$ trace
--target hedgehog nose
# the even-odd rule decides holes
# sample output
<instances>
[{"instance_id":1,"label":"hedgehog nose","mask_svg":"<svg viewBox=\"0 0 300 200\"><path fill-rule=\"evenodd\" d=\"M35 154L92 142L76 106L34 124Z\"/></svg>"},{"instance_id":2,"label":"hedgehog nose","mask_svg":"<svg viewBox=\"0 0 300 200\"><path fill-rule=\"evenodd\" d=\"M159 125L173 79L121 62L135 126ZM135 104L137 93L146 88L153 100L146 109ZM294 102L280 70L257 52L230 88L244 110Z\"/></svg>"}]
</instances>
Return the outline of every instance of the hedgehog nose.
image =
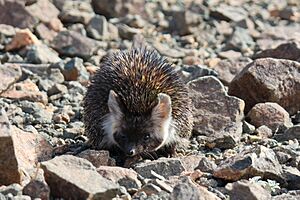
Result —
<instances>
[{"instance_id":1,"label":"hedgehog nose","mask_svg":"<svg viewBox=\"0 0 300 200\"><path fill-rule=\"evenodd\" d=\"M134 156L136 154L136 150L134 149L130 149L127 154L130 156Z\"/></svg>"}]
</instances>

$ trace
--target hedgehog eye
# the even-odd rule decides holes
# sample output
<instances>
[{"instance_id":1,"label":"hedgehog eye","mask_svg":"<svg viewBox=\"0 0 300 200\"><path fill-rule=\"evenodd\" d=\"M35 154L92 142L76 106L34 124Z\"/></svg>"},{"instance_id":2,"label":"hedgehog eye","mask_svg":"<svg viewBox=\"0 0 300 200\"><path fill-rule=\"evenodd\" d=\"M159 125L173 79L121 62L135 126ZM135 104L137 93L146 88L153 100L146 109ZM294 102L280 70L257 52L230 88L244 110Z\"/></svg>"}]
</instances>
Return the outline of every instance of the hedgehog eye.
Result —
<instances>
[{"instance_id":1,"label":"hedgehog eye","mask_svg":"<svg viewBox=\"0 0 300 200\"><path fill-rule=\"evenodd\" d=\"M144 138L144 141L148 141L150 138L150 134L146 134Z\"/></svg>"}]
</instances>

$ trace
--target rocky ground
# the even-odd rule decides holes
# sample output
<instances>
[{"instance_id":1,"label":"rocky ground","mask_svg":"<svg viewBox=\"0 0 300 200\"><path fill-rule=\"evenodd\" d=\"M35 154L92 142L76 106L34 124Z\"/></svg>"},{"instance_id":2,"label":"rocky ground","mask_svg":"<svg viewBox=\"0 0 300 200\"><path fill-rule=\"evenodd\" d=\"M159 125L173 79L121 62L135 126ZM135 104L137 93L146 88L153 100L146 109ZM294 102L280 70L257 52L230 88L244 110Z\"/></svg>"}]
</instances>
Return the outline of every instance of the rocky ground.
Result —
<instances>
[{"instance_id":1,"label":"rocky ground","mask_svg":"<svg viewBox=\"0 0 300 200\"><path fill-rule=\"evenodd\" d=\"M71 199L187 199L202 199L263 200L300 199L300 16L300 0L169 0L165 1L151 0L144 1L140 0L0 0L0 199L52 199L56 198ZM188 85L194 107L194 133L188 149L179 149L178 157L136 162L130 169L115 165L116 161L105 151L86 150L79 153L73 153L86 142L82 117L82 101L89 81L103 56L112 52L130 48L135 34L142 34L147 42L173 63Z\"/></svg>"}]
</instances>

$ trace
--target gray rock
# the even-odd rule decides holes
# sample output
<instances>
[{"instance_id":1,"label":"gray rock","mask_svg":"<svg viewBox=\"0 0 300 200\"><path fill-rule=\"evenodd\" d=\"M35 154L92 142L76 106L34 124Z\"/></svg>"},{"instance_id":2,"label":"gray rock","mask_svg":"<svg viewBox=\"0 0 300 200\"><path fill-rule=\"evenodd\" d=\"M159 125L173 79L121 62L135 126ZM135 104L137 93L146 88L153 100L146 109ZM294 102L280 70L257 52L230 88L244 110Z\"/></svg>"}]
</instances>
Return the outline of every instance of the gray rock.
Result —
<instances>
[{"instance_id":1,"label":"gray rock","mask_svg":"<svg viewBox=\"0 0 300 200\"><path fill-rule=\"evenodd\" d=\"M293 167L289 167L285 166L284 168L283 166L283 175L285 179L288 184L287 188L290 190L300 190L300 172L297 168Z\"/></svg>"},{"instance_id":2,"label":"gray rock","mask_svg":"<svg viewBox=\"0 0 300 200\"><path fill-rule=\"evenodd\" d=\"M242 130L242 121L243 117L244 102L238 98L227 95L224 87L220 81L216 78L212 76L208 76L206 77L202 77L188 83L191 98L193 103L194 109L194 130L197 135L204 135L208 137L208 142L215 143L216 147L221 148L230 148L234 147L239 140L241 136Z\"/></svg>"},{"instance_id":3,"label":"gray rock","mask_svg":"<svg viewBox=\"0 0 300 200\"><path fill-rule=\"evenodd\" d=\"M84 151L79 153L77 156L85 159L89 161L97 168L98 168L101 166L115 166L115 160L111 158L108 151L102 150L86 150Z\"/></svg>"},{"instance_id":4,"label":"gray rock","mask_svg":"<svg viewBox=\"0 0 300 200\"><path fill-rule=\"evenodd\" d=\"M161 55L173 58L181 58L185 56L185 53L181 51L177 50L179 49L169 47L168 44L158 43L160 42L155 42L154 41L153 46Z\"/></svg>"},{"instance_id":5,"label":"gray rock","mask_svg":"<svg viewBox=\"0 0 300 200\"><path fill-rule=\"evenodd\" d=\"M125 24L120 24L116 27L118 27L118 32L121 38L124 39L132 40L134 35L142 33L140 29L130 27Z\"/></svg>"},{"instance_id":6,"label":"gray rock","mask_svg":"<svg viewBox=\"0 0 300 200\"><path fill-rule=\"evenodd\" d=\"M292 191L289 191L286 193L272 197L272 200L298 200L300 197L300 190L296 190Z\"/></svg>"},{"instance_id":7,"label":"gray rock","mask_svg":"<svg viewBox=\"0 0 300 200\"><path fill-rule=\"evenodd\" d=\"M64 84L55 83L53 86L48 89L47 94L49 96L51 96L57 94L63 93L67 93L68 89L67 90L67 86L63 85Z\"/></svg>"},{"instance_id":8,"label":"gray rock","mask_svg":"<svg viewBox=\"0 0 300 200\"><path fill-rule=\"evenodd\" d=\"M239 51L246 52L249 50L247 49L253 49L255 45L255 43L249 33L247 29L239 28L241 27L236 27L234 31L225 48L227 49L231 49Z\"/></svg>"},{"instance_id":9,"label":"gray rock","mask_svg":"<svg viewBox=\"0 0 300 200\"><path fill-rule=\"evenodd\" d=\"M90 21L87 26L87 32L89 36L95 39L102 40L108 39L109 37L108 27L108 23L105 17L100 15L95 15Z\"/></svg>"},{"instance_id":10,"label":"gray rock","mask_svg":"<svg viewBox=\"0 0 300 200\"><path fill-rule=\"evenodd\" d=\"M51 193L54 197L58 197L68 199L87 199L88 197L94 199L110 199L116 196L119 192L119 186L111 181L98 174L94 166L88 161L84 159L68 155L62 155L64 156L55 157L54 159L41 163L41 167L43 168L45 175L45 179L51 189ZM75 191L71 192L68 191Z\"/></svg>"},{"instance_id":11,"label":"gray rock","mask_svg":"<svg viewBox=\"0 0 300 200\"><path fill-rule=\"evenodd\" d=\"M87 36L87 32L84 25L80 23L76 23L71 25L68 27L69 32L70 31L73 31L78 33L84 36Z\"/></svg>"},{"instance_id":12,"label":"gray rock","mask_svg":"<svg viewBox=\"0 0 300 200\"><path fill-rule=\"evenodd\" d=\"M47 46L43 44L39 44L41 45L34 45L30 46L27 50L26 57L27 62L29 62L35 64L54 63L58 62L61 60L58 55L55 51L51 49Z\"/></svg>"},{"instance_id":13,"label":"gray rock","mask_svg":"<svg viewBox=\"0 0 300 200\"><path fill-rule=\"evenodd\" d=\"M255 200L271 200L271 193L266 190L259 185L254 183L252 183L246 180L243 180L232 183L229 183L225 186L229 193L230 199L235 200L250 200L248 199Z\"/></svg>"},{"instance_id":14,"label":"gray rock","mask_svg":"<svg viewBox=\"0 0 300 200\"><path fill-rule=\"evenodd\" d=\"M178 72L181 76L183 80L187 83L188 82L196 79L200 77L212 75L213 76L218 76L218 74L216 71L209 68L205 66L201 65L182 65L179 70Z\"/></svg>"},{"instance_id":15,"label":"gray rock","mask_svg":"<svg viewBox=\"0 0 300 200\"><path fill-rule=\"evenodd\" d=\"M147 178L153 178L153 176L150 171L154 171L156 173L165 177L180 175L185 170L180 160L181 159L173 158L162 158L154 161L139 163L134 167L134 170L144 177Z\"/></svg>"},{"instance_id":16,"label":"gray rock","mask_svg":"<svg viewBox=\"0 0 300 200\"><path fill-rule=\"evenodd\" d=\"M255 132L255 126L254 126L251 124L245 121L243 121L243 133L252 134Z\"/></svg>"},{"instance_id":17,"label":"gray rock","mask_svg":"<svg viewBox=\"0 0 300 200\"><path fill-rule=\"evenodd\" d=\"M236 7L224 4L220 4L219 6L212 8L211 13L212 16L220 20L231 21L237 22L242 20L246 18L247 16L247 12L241 7Z\"/></svg>"},{"instance_id":18,"label":"gray rock","mask_svg":"<svg viewBox=\"0 0 300 200\"><path fill-rule=\"evenodd\" d=\"M52 47L57 51L58 51L60 55L67 56L72 56L70 57L78 56L86 59L93 55L96 51L98 47L97 42L80 34L73 31L62 31L58 33L58 34L53 40L51 43Z\"/></svg>"},{"instance_id":19,"label":"gray rock","mask_svg":"<svg viewBox=\"0 0 300 200\"><path fill-rule=\"evenodd\" d=\"M1 187L0 189L0 193L4 195L6 195L10 193L15 196L23 194L22 193L22 186L20 184L14 183L5 187Z\"/></svg>"},{"instance_id":20,"label":"gray rock","mask_svg":"<svg viewBox=\"0 0 300 200\"><path fill-rule=\"evenodd\" d=\"M246 147L239 153L236 156L230 157L225 160L218 166L213 175L218 178L221 178L226 180L235 181L239 180L242 178L252 177L256 176L260 176L264 179L272 179L282 183L284 182L282 176L282 168L278 160L274 151L273 150L263 146L258 146L256 147Z\"/></svg>"},{"instance_id":21,"label":"gray rock","mask_svg":"<svg viewBox=\"0 0 300 200\"><path fill-rule=\"evenodd\" d=\"M214 161L211 160L206 157L203 157L200 161L198 167L197 165L196 169L200 169L203 172L213 173L214 171L217 167L217 166Z\"/></svg>"}]
</instances>

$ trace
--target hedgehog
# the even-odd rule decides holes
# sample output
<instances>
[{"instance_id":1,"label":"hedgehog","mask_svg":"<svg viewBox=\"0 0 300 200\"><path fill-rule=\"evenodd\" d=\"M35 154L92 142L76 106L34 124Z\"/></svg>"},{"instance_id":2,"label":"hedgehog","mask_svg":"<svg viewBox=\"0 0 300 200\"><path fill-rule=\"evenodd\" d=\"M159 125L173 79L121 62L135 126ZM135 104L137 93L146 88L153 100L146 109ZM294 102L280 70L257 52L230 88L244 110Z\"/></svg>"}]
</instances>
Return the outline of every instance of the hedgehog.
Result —
<instances>
[{"instance_id":1,"label":"hedgehog","mask_svg":"<svg viewBox=\"0 0 300 200\"><path fill-rule=\"evenodd\" d=\"M145 155L162 151L164 156L173 156L176 152L177 147L187 143L191 134L193 122L192 116L191 101L189 97L188 90L186 86L171 64L155 50L147 48L132 48L129 50L119 51L102 58L99 68L91 79L91 83L88 87L87 92L84 98L84 114L83 119L85 126L85 131L91 146L96 149L105 149L113 152L117 152L130 157L137 155Z\"/></svg>"}]
</instances>

